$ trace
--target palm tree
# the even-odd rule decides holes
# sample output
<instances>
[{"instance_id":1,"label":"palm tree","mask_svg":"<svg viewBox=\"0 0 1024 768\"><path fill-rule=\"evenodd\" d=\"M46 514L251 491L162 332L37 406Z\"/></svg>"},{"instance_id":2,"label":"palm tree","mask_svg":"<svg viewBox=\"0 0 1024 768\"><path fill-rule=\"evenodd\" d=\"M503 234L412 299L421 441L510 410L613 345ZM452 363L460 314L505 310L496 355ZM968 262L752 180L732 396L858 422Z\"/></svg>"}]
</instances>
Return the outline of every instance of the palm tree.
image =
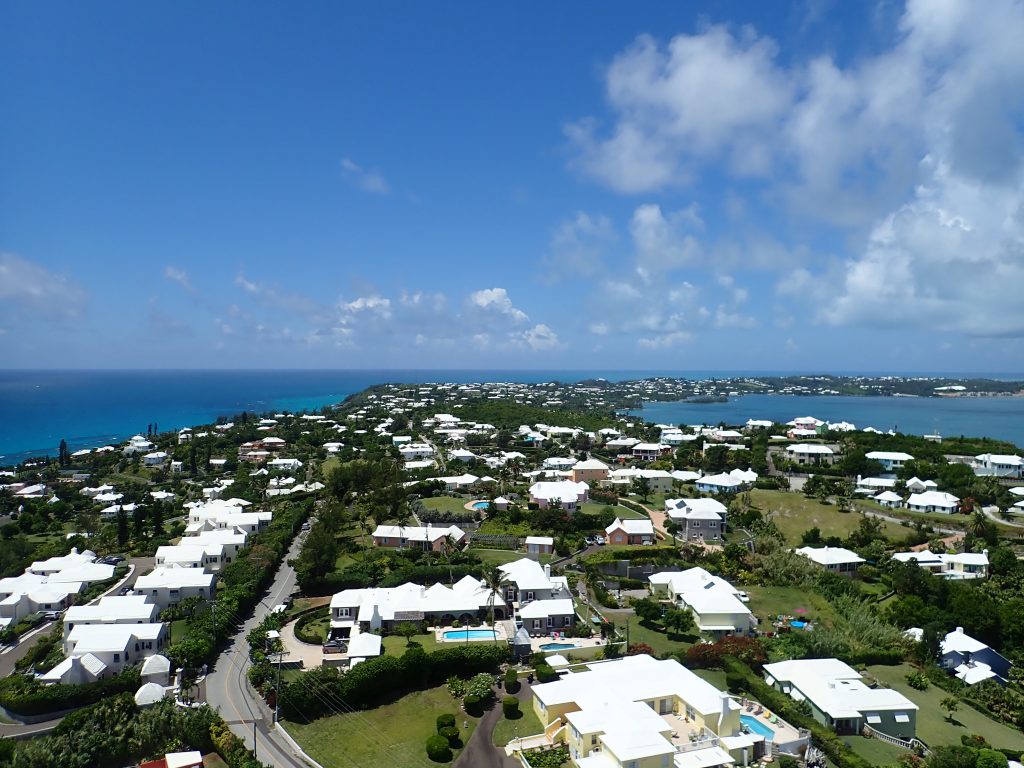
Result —
<instances>
[{"instance_id":1,"label":"palm tree","mask_svg":"<svg viewBox=\"0 0 1024 768\"><path fill-rule=\"evenodd\" d=\"M449 534L444 537L441 543L440 554L448 566L449 572L449 585L453 586L452 558L458 551L458 546L453 536Z\"/></svg>"},{"instance_id":2,"label":"palm tree","mask_svg":"<svg viewBox=\"0 0 1024 768\"><path fill-rule=\"evenodd\" d=\"M984 539L988 533L990 524L986 515L980 509L975 511L971 519L967 525L967 529L975 538Z\"/></svg>"},{"instance_id":3,"label":"palm tree","mask_svg":"<svg viewBox=\"0 0 1024 768\"><path fill-rule=\"evenodd\" d=\"M500 594L501 587L506 578L504 573L497 564L485 567L481 576L483 582L489 590L488 603L489 608L490 624L493 633L494 625L494 605L496 596ZM496 632L494 635L494 642L497 644Z\"/></svg>"}]
</instances>

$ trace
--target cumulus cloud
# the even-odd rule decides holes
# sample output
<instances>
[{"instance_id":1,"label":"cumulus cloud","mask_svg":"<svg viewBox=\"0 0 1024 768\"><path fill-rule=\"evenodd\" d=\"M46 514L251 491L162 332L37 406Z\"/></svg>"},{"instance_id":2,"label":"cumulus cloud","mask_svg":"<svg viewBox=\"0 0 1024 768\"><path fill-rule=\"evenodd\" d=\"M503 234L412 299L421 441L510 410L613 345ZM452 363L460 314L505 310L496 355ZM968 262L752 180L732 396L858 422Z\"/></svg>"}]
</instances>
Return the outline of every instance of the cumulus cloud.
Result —
<instances>
[{"instance_id":1,"label":"cumulus cloud","mask_svg":"<svg viewBox=\"0 0 1024 768\"><path fill-rule=\"evenodd\" d=\"M524 345L535 351L555 349L561 345L558 336L551 328L544 324L537 324L531 328L511 334L510 337L513 343Z\"/></svg>"},{"instance_id":2,"label":"cumulus cloud","mask_svg":"<svg viewBox=\"0 0 1024 768\"><path fill-rule=\"evenodd\" d=\"M379 171L365 168L347 157L342 159L341 164L342 175L344 179L357 188L370 193L381 195L387 195L390 191L390 187L386 180Z\"/></svg>"},{"instance_id":3,"label":"cumulus cloud","mask_svg":"<svg viewBox=\"0 0 1024 768\"><path fill-rule=\"evenodd\" d=\"M43 320L72 319L80 316L85 308L86 294L76 281L67 275L56 273L41 264L11 253L0 252L0 312L10 315L12 323L20 317L31 315L32 320Z\"/></svg>"},{"instance_id":4,"label":"cumulus cloud","mask_svg":"<svg viewBox=\"0 0 1024 768\"><path fill-rule=\"evenodd\" d=\"M517 323L527 322L529 318L526 313L514 306L505 288L492 288L479 290L469 295L468 302L472 307L487 313L502 315Z\"/></svg>"},{"instance_id":5,"label":"cumulus cloud","mask_svg":"<svg viewBox=\"0 0 1024 768\"><path fill-rule=\"evenodd\" d=\"M692 333L685 331L675 331L656 336L640 337L637 342L638 346L643 349L650 350L660 350L669 349L690 342L693 338Z\"/></svg>"}]
</instances>

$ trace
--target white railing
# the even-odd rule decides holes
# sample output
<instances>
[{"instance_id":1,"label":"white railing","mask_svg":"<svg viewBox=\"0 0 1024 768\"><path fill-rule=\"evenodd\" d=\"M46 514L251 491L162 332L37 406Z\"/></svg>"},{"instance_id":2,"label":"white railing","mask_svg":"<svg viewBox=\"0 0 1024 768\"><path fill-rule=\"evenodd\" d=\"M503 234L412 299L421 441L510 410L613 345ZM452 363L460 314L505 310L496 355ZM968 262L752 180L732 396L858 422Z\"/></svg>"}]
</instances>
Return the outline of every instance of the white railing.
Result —
<instances>
[{"instance_id":1,"label":"white railing","mask_svg":"<svg viewBox=\"0 0 1024 768\"><path fill-rule=\"evenodd\" d=\"M892 736L874 728L870 724L864 723L863 728L867 736L873 737L907 750L911 750L920 749L926 757L931 751L925 743L916 737L912 737L908 740Z\"/></svg>"}]
</instances>

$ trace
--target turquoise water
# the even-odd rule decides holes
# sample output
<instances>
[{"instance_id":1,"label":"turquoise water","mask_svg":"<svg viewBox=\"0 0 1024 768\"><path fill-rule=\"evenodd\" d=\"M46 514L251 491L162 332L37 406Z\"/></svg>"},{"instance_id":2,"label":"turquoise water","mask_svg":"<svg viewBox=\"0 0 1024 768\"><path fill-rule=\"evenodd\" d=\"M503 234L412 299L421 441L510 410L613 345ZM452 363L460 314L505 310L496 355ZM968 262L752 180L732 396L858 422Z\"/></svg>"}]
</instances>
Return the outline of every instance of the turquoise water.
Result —
<instances>
[{"instance_id":1,"label":"turquoise water","mask_svg":"<svg viewBox=\"0 0 1024 768\"><path fill-rule=\"evenodd\" d=\"M557 650L572 649L576 648L576 645L572 643L561 643L553 642L540 645L539 648L546 651L553 650Z\"/></svg>"},{"instance_id":2,"label":"turquoise water","mask_svg":"<svg viewBox=\"0 0 1024 768\"><path fill-rule=\"evenodd\" d=\"M472 505L474 509L481 510L486 510L490 506L490 502L486 501L480 501L476 502Z\"/></svg>"},{"instance_id":3,"label":"turquoise water","mask_svg":"<svg viewBox=\"0 0 1024 768\"><path fill-rule=\"evenodd\" d=\"M758 717L745 714L740 715L741 724L748 727L751 732L764 736L767 739L774 739L775 731L767 725Z\"/></svg>"},{"instance_id":4,"label":"turquoise water","mask_svg":"<svg viewBox=\"0 0 1024 768\"><path fill-rule=\"evenodd\" d=\"M495 630L472 629L464 630L449 630L442 633L445 640L479 640L484 639L491 640L495 639L496 634Z\"/></svg>"},{"instance_id":5,"label":"turquoise water","mask_svg":"<svg viewBox=\"0 0 1024 768\"><path fill-rule=\"evenodd\" d=\"M790 626L796 628L802 628L806 627L806 622L794 620L790 622Z\"/></svg>"},{"instance_id":6,"label":"turquoise water","mask_svg":"<svg viewBox=\"0 0 1024 768\"><path fill-rule=\"evenodd\" d=\"M799 416L811 416L830 422L848 421L860 429L870 426L883 431L894 430L917 435L938 433L950 437L963 435L993 437L1024 446L1024 397L936 398L756 395L734 397L725 403L652 402L630 413L653 423L716 425L722 423L732 425L743 424L749 419L765 419L785 423Z\"/></svg>"}]
</instances>

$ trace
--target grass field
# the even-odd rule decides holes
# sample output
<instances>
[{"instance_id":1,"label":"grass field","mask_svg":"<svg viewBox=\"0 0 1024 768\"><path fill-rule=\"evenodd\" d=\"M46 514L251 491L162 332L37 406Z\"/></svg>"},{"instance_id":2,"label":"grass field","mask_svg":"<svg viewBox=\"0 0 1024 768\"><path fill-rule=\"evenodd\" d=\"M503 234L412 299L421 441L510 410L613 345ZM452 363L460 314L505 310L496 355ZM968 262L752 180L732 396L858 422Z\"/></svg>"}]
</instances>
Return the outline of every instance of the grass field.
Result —
<instances>
[{"instance_id":1,"label":"grass field","mask_svg":"<svg viewBox=\"0 0 1024 768\"><path fill-rule=\"evenodd\" d=\"M360 766L400 765L406 768L435 768L436 764L426 756L425 740L436 732L436 716L445 713L455 714L457 726L463 731L462 743L467 743L478 723L478 718L467 716L445 687L441 687L410 693L395 702L369 710L323 718L308 724L287 722L287 730L309 755L325 766L355 765Z\"/></svg>"},{"instance_id":2,"label":"grass field","mask_svg":"<svg viewBox=\"0 0 1024 768\"><path fill-rule=\"evenodd\" d=\"M520 703L520 711L522 716L516 719L510 720L503 716L498 720L492 735L492 742L495 746L502 747L514 738L538 734L542 732L544 728L533 709L531 698L526 701Z\"/></svg>"},{"instance_id":3,"label":"grass field","mask_svg":"<svg viewBox=\"0 0 1024 768\"><path fill-rule=\"evenodd\" d=\"M620 505L613 506L614 514L621 519L647 519L647 516L641 513ZM580 512L584 514L596 514L609 505L593 502L587 502L580 506Z\"/></svg>"},{"instance_id":4,"label":"grass field","mask_svg":"<svg viewBox=\"0 0 1024 768\"><path fill-rule=\"evenodd\" d=\"M431 510L464 513L468 512L464 507L471 499L445 496L425 498L421 500L424 507Z\"/></svg>"},{"instance_id":5,"label":"grass field","mask_svg":"<svg viewBox=\"0 0 1024 768\"><path fill-rule=\"evenodd\" d=\"M397 635L389 635L382 638L382 645L385 653L390 655L399 656L403 655L409 646L405 638ZM413 644L421 647L428 653L435 651L441 646L437 643L433 633L416 635L411 638Z\"/></svg>"},{"instance_id":6,"label":"grass field","mask_svg":"<svg viewBox=\"0 0 1024 768\"><path fill-rule=\"evenodd\" d=\"M188 621L187 619L181 619L170 622L169 633L169 645L182 640L187 629Z\"/></svg>"},{"instance_id":7,"label":"grass field","mask_svg":"<svg viewBox=\"0 0 1024 768\"><path fill-rule=\"evenodd\" d=\"M761 629L771 629L770 622L778 615L800 616L815 620L832 618L834 610L829 602L822 596L815 592L798 587L775 587L749 586L745 588L750 598L748 606L759 620Z\"/></svg>"},{"instance_id":8,"label":"grass field","mask_svg":"<svg viewBox=\"0 0 1024 768\"><path fill-rule=\"evenodd\" d=\"M883 741L862 736L842 736L841 740L850 746L855 753L875 766L896 764L901 756L907 753L907 751Z\"/></svg>"},{"instance_id":9,"label":"grass field","mask_svg":"<svg viewBox=\"0 0 1024 768\"><path fill-rule=\"evenodd\" d=\"M483 563L501 565L518 560L526 556L525 552L515 552L508 550L501 550L477 548L473 547L468 551L480 558ZM554 559L554 555L542 554L535 557L541 565L549 563Z\"/></svg>"},{"instance_id":10,"label":"grass field","mask_svg":"<svg viewBox=\"0 0 1024 768\"><path fill-rule=\"evenodd\" d=\"M895 666L869 666L867 672L889 687L898 691L919 706L917 717L917 736L929 745L948 744L960 744L960 735L981 734L996 748L1024 749L1024 733L991 719L963 702L953 716L953 723L947 721L945 712L940 706L941 700L950 694L933 684L925 691L915 690L908 685L904 677L914 669L909 663Z\"/></svg>"},{"instance_id":11,"label":"grass field","mask_svg":"<svg viewBox=\"0 0 1024 768\"><path fill-rule=\"evenodd\" d=\"M643 626L640 622L639 618L631 614L628 621L629 630L628 634L630 645L641 643L649 645L656 655L675 653L686 650L694 643L684 640L679 640L675 634L670 640L666 632L661 630L660 625L656 625L654 629ZM621 634L625 636L626 628L626 622L617 617L612 619L619 628Z\"/></svg>"},{"instance_id":12,"label":"grass field","mask_svg":"<svg viewBox=\"0 0 1024 768\"><path fill-rule=\"evenodd\" d=\"M789 544L799 544L803 533L813 527L819 527L823 536L837 536L843 539L858 527L861 516L854 512L843 513L834 505L824 505L814 499L808 499L801 493L759 489L754 489L750 492L752 505L773 519ZM903 539L907 533L907 528L883 521L881 530L886 536L895 539Z\"/></svg>"}]
</instances>

